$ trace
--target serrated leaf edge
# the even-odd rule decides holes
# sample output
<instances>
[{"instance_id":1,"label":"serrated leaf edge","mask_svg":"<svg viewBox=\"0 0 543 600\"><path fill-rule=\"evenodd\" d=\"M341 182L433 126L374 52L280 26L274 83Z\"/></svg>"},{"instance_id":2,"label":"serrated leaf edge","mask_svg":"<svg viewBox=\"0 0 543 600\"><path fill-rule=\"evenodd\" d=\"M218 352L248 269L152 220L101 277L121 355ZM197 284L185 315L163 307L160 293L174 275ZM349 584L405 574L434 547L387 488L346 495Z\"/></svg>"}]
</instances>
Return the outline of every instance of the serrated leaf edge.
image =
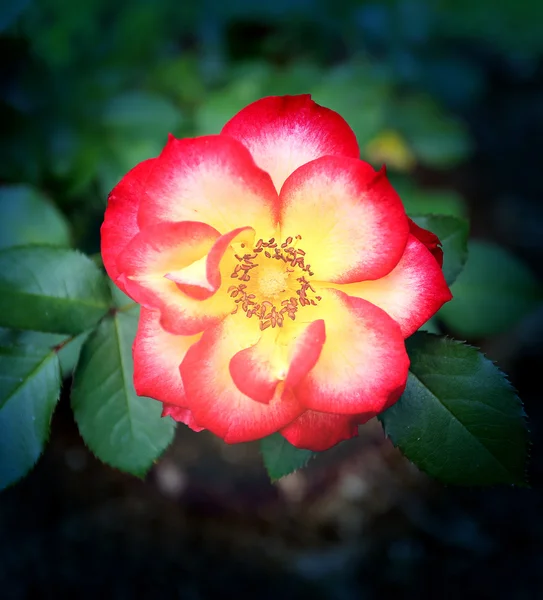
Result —
<instances>
[{"instance_id":1,"label":"serrated leaf edge","mask_svg":"<svg viewBox=\"0 0 543 600\"><path fill-rule=\"evenodd\" d=\"M528 467L531 454L532 442L530 438L530 431L526 414L523 403L516 389L511 382L507 374L501 370L496 361L492 360L479 348L470 344L465 341L459 340L446 335L440 335L425 331L418 331L411 335L432 337L442 340L447 340L457 345L463 345L478 352L482 357L493 365L497 370L510 391L512 391L521 411L520 417L526 431L526 460L523 473L523 481L517 481L512 485L529 488L531 487L528 481ZM376 416L381 424L385 437L390 440L394 447L399 450L404 458L417 467L420 471L425 473L430 477L435 480L436 478L406 456L401 448L394 443L387 430L386 425L381 418L382 414ZM410 370L410 373L415 376L418 381L420 380ZM451 485L444 482L441 482L445 485ZM496 485L504 485L502 484L493 484Z\"/></svg>"},{"instance_id":2,"label":"serrated leaf edge","mask_svg":"<svg viewBox=\"0 0 543 600\"><path fill-rule=\"evenodd\" d=\"M41 446L41 450L35 461L25 473L4 487L0 488L0 491L8 489L14 486L31 473L33 472L44 453L46 445L50 439L52 418L59 401L62 390L62 377L60 367L60 362L58 358L58 354L52 349L39 364L37 368L32 369L31 375L34 375L38 368L42 366L47 360L51 359L56 360L57 364L56 363L57 376L59 384L54 403L49 420L46 435ZM7 401L0 406L0 411L6 405ZM22 386L17 386L16 391L20 390ZM8 401L11 399L15 392L9 396ZM32 347L20 345L21 348Z\"/></svg>"}]
</instances>

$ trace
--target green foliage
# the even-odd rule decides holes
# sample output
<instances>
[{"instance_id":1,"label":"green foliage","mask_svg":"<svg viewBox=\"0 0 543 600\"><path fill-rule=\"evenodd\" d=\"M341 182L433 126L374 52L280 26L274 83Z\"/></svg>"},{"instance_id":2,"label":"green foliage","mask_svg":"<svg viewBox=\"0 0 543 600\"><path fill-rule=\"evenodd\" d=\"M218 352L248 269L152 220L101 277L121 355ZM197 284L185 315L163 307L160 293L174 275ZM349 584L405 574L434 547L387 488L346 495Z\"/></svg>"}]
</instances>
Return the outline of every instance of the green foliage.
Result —
<instances>
[{"instance_id":1,"label":"green foliage","mask_svg":"<svg viewBox=\"0 0 543 600\"><path fill-rule=\"evenodd\" d=\"M81 347L84 342L89 335L88 331L75 336L67 336L63 334L59 334L45 333L33 331L22 331L0 328L0 346L17 346L21 348L28 347L46 350L56 352L59 360L62 377L67 378L72 374L78 359Z\"/></svg>"},{"instance_id":2,"label":"green foliage","mask_svg":"<svg viewBox=\"0 0 543 600\"><path fill-rule=\"evenodd\" d=\"M219 133L224 125L237 111L232 110L235 105L243 106L266 95L265 89L272 70L269 66L259 63L253 63L239 67L233 67L227 85L207 96L197 108L194 119L196 135L207 135Z\"/></svg>"},{"instance_id":3,"label":"green foliage","mask_svg":"<svg viewBox=\"0 0 543 600\"><path fill-rule=\"evenodd\" d=\"M0 6L0 33L10 27L24 11L30 3L31 0L12 0L8 2L3 2Z\"/></svg>"},{"instance_id":4,"label":"green foliage","mask_svg":"<svg viewBox=\"0 0 543 600\"><path fill-rule=\"evenodd\" d=\"M433 317L430 319L424 324L419 328L419 331L423 331L434 334L438 335L442 333L440 329L439 325L437 321L438 320Z\"/></svg>"},{"instance_id":5,"label":"green foliage","mask_svg":"<svg viewBox=\"0 0 543 600\"><path fill-rule=\"evenodd\" d=\"M475 3L468 0L441 0L437 3L439 19L437 25L444 34L466 37L494 46L503 51L509 51L527 54L541 52L543 48L543 39L541 35L541 24L543 20L543 4L537 0L524 0L520 2L481 0Z\"/></svg>"},{"instance_id":6,"label":"green foliage","mask_svg":"<svg viewBox=\"0 0 543 600\"><path fill-rule=\"evenodd\" d=\"M463 268L468 256L467 242L469 231L469 223L464 219L460 219L455 217L439 215L420 215L411 217L419 226L432 232L438 236L441 242L443 251L443 271L446 280L449 285L453 283Z\"/></svg>"},{"instance_id":7,"label":"green foliage","mask_svg":"<svg viewBox=\"0 0 543 600\"><path fill-rule=\"evenodd\" d=\"M56 346L56 349L60 364L61 369L61 373L64 379L71 376L77 364L80 354L81 349L91 331L86 331L78 335L66 338Z\"/></svg>"},{"instance_id":8,"label":"green foliage","mask_svg":"<svg viewBox=\"0 0 543 600\"><path fill-rule=\"evenodd\" d=\"M0 213L2 217L0 224L0 248L18 245L37 244L47 244L59 246L70 246L70 229L67 220L57 208L38 190L30 186L22 185L0 186Z\"/></svg>"},{"instance_id":9,"label":"green foliage","mask_svg":"<svg viewBox=\"0 0 543 600\"><path fill-rule=\"evenodd\" d=\"M136 331L138 316L137 307L124 312L120 311L102 321L98 328L91 334L83 346L80 358L75 371L71 397L75 418L84 441L93 453L102 461L121 470L142 477L172 441L176 423L169 417L161 418L161 404L151 399L137 396L132 383L133 373L132 346Z\"/></svg>"},{"instance_id":10,"label":"green foliage","mask_svg":"<svg viewBox=\"0 0 543 600\"><path fill-rule=\"evenodd\" d=\"M497 334L513 326L543 302L543 287L524 264L506 250L492 243L477 241L472 241L469 246L469 256L465 268L451 288L454 298L439 311L439 318L455 333L464 337L474 338Z\"/></svg>"},{"instance_id":11,"label":"green foliage","mask_svg":"<svg viewBox=\"0 0 543 600\"><path fill-rule=\"evenodd\" d=\"M542 11L535 0L524 3L468 3L391 0L383 3L319 2L307 23L308 3L283 0L258 9L250 2L214 7L212 19L205 5L164 0L151 4L145 0L121 0L113 6L105 0L88 0L82 7L63 0L44 0L32 3L21 0L5 3L0 12L0 30L12 26L13 37L30 50L18 56L21 68L9 83L4 144L9 151L0 163L0 175L10 182L31 181L39 184L52 176L61 180L63 190L92 197L93 184L99 183L101 194L115 182L127 164L158 153L168 131L215 133L243 105L263 95L310 92L316 100L340 112L353 127L363 147L384 129L397 130L406 140L420 164L448 167L468 157L471 144L464 125L443 107L474 101L485 91L487 70L458 52L458 40L469 38L484 48L495 43L501 52L520 51L518 62L527 64L542 48L537 16ZM246 26L248 16L256 29L262 25L268 32L254 41L250 35L230 38L237 25ZM343 24L340 34L337 28L338 13ZM337 56L347 56L340 65Z\"/></svg>"},{"instance_id":12,"label":"green foliage","mask_svg":"<svg viewBox=\"0 0 543 600\"><path fill-rule=\"evenodd\" d=\"M542 301L541 287L517 259L491 245L474 243L465 271L458 276L466 258L467 206L455 191L424 190L415 185L413 175L440 170L441 185L451 182L442 172L467 161L473 148L469 130L455 109L470 109L488 93L489 68L478 56L498 53L497 60L526 75L543 48L538 26L541 7L533 0L523 4L439 0L367 2L323 0L310 8L307 0L284 0L258 5L248 0L223 4L210 14L206 3L136 0L70 2L66 0L12 1L0 7L0 25L4 54L9 57L0 116L2 120L0 174L0 315L1 379L0 398L8 398L0 412L0 483L7 486L31 468L42 450L60 384L76 370L72 401L82 436L99 459L142 476L173 438L172 419L160 419L160 403L134 395L130 349L135 332L137 311L132 300L106 281L99 260L93 261L69 246L98 253L99 229L108 192L134 164L160 153L170 132L178 136L214 134L243 106L265 95L310 93L317 102L342 114L357 135L362 157L377 166L386 163L408 212L422 226L435 232L443 242L445 274L456 297L422 328L437 332L443 324L458 335L476 337L493 334L510 327ZM427 417L444 428L443 445L447 434L464 430L454 421L445 428L447 409L463 401L447 398L426 370L419 377L417 364L432 363L415 336L413 371L405 395L384 419L408 456L415 453L416 442L401 426ZM314 453L296 449L277 433L261 442L263 458L272 480L304 466ZM519 449L500 467L487 456L465 469L468 477L500 481L518 475L521 453ZM485 389L513 413L508 385L489 362L479 356L480 393ZM431 342L438 350L436 369L462 364L475 369L474 351L448 342ZM442 476L444 455L428 453L421 466ZM492 413L478 397L469 396L475 421ZM511 416L511 435L520 439L517 420ZM463 390L459 373L446 380ZM496 439L505 439L504 423L496 428ZM20 388L10 391L15 376L22 380ZM467 448L478 444L457 434ZM420 402L421 414L406 410ZM477 429L475 439L485 438Z\"/></svg>"},{"instance_id":13,"label":"green foliage","mask_svg":"<svg viewBox=\"0 0 543 600\"><path fill-rule=\"evenodd\" d=\"M109 308L110 296L105 277L88 257L74 250L40 246L10 248L0 251L0 326L10 328L56 333L79 334L95 325Z\"/></svg>"},{"instance_id":14,"label":"green foliage","mask_svg":"<svg viewBox=\"0 0 543 600\"><path fill-rule=\"evenodd\" d=\"M528 438L522 404L505 376L497 367L474 348L452 340L423 333L417 333L406 341L411 364L407 388L399 401L380 416L386 434L405 456L430 475L446 483L465 485L485 485L501 483L523 485L525 481L525 467L527 456Z\"/></svg>"},{"instance_id":15,"label":"green foliage","mask_svg":"<svg viewBox=\"0 0 543 600\"><path fill-rule=\"evenodd\" d=\"M400 178L396 175L392 174L391 180L403 203L407 214L412 217L415 215L438 215L451 216L461 218L467 218L467 208L464 200L458 193L451 190L430 190L418 188L404 178Z\"/></svg>"},{"instance_id":16,"label":"green foliage","mask_svg":"<svg viewBox=\"0 0 543 600\"><path fill-rule=\"evenodd\" d=\"M387 78L383 78L382 74L371 68L369 64L354 62L342 65L332 70L322 72L307 89L311 92L315 101L338 112L349 124L357 136L363 155L365 145L389 125L387 118L387 108L394 93L393 83Z\"/></svg>"},{"instance_id":17,"label":"green foliage","mask_svg":"<svg viewBox=\"0 0 543 600\"><path fill-rule=\"evenodd\" d=\"M61 380L58 357L55 352L45 347L36 348L31 346L21 347L0 345L0 489L7 487L28 473L37 461L42 452L48 437L51 418L60 393Z\"/></svg>"},{"instance_id":18,"label":"green foliage","mask_svg":"<svg viewBox=\"0 0 543 600\"><path fill-rule=\"evenodd\" d=\"M230 71L227 84L208 96L200 105L195 115L195 130L198 135L216 133L220 131L225 122L243 106L265 95L310 93L316 102L338 112L349 124L357 136L363 156L373 160L366 147L383 131L393 130L406 139L407 150L414 153L414 157L422 163L439 168L453 166L468 157L472 149L469 135L462 123L445 114L436 103L426 96L416 95L400 96L390 76L368 63L357 60L328 69L302 62L294 62L285 67L278 67L259 61L233 66Z\"/></svg>"},{"instance_id":19,"label":"green foliage","mask_svg":"<svg viewBox=\"0 0 543 600\"><path fill-rule=\"evenodd\" d=\"M277 433L260 440L260 447L265 467L271 480L275 481L301 468L306 466L310 459L317 454L309 450L299 449L290 444L281 434Z\"/></svg>"},{"instance_id":20,"label":"green foliage","mask_svg":"<svg viewBox=\"0 0 543 600\"><path fill-rule=\"evenodd\" d=\"M161 136L166 132L174 132L179 126L181 116L179 109L162 97L144 92L127 92L109 99L102 114L102 125L115 134L131 137L136 131L139 136L153 136L158 132Z\"/></svg>"},{"instance_id":21,"label":"green foliage","mask_svg":"<svg viewBox=\"0 0 543 600\"><path fill-rule=\"evenodd\" d=\"M429 97L414 95L399 99L392 104L390 119L392 124L406 139L414 153L422 163L438 168L451 168L467 158L471 152L471 139L465 126L458 120L449 115L445 114L438 104Z\"/></svg>"},{"instance_id":22,"label":"green foliage","mask_svg":"<svg viewBox=\"0 0 543 600\"><path fill-rule=\"evenodd\" d=\"M137 306L132 299L123 292L110 280L109 285L112 299L114 307L115 307L124 311L129 310Z\"/></svg>"},{"instance_id":23,"label":"green foliage","mask_svg":"<svg viewBox=\"0 0 543 600\"><path fill-rule=\"evenodd\" d=\"M179 135L182 122L182 111L167 99L149 92L131 91L119 94L108 100L103 107L99 123L102 129L102 148L97 166L100 188L104 199L125 173L138 163L146 159L159 155L170 133Z\"/></svg>"}]
</instances>

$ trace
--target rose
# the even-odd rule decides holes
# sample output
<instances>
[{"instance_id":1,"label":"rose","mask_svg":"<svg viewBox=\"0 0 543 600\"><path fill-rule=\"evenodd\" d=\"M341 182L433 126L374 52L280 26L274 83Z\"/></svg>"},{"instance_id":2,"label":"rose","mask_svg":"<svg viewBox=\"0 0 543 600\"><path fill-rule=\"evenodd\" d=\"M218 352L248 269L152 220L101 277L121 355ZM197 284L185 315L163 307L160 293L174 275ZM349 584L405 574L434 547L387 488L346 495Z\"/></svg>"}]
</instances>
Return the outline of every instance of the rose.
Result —
<instances>
[{"instance_id":1,"label":"rose","mask_svg":"<svg viewBox=\"0 0 543 600\"><path fill-rule=\"evenodd\" d=\"M103 263L113 281L142 307L134 349L134 382L137 393L162 401L166 414L196 430L208 429L230 443L259 439L278 431L295 446L320 451L357 434L357 427L396 402L405 388L409 363L404 341L452 297L441 272L441 252L437 237L411 222L385 173L360 160L355 134L339 115L314 103L309 96L268 97L249 105L228 122L220 135L178 140L171 136L161 155L135 166L111 192L101 232Z\"/></svg>"}]
</instances>

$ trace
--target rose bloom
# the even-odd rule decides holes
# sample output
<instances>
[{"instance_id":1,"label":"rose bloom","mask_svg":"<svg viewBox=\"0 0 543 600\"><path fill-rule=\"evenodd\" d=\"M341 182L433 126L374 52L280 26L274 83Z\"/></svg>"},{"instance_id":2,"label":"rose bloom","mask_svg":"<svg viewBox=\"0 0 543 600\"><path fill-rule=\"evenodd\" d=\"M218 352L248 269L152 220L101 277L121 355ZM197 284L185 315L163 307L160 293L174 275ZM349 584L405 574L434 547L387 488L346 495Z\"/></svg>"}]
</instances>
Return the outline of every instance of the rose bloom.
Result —
<instances>
[{"instance_id":1,"label":"rose bloom","mask_svg":"<svg viewBox=\"0 0 543 600\"><path fill-rule=\"evenodd\" d=\"M171 136L159 157L142 162L129 172L111 192L102 229L102 255L106 270L117 286L142 306L134 348L134 382L137 393L162 401L165 414L197 431L207 429L230 443L251 441L278 432L296 447L321 451L356 435L359 425L396 403L405 388L409 364L404 341L452 298L441 269L442 255L437 236L411 223L383 168L378 171L362 160L354 133L340 115L313 102L308 95L264 98L244 108L225 125L221 134L180 140Z\"/></svg>"}]
</instances>

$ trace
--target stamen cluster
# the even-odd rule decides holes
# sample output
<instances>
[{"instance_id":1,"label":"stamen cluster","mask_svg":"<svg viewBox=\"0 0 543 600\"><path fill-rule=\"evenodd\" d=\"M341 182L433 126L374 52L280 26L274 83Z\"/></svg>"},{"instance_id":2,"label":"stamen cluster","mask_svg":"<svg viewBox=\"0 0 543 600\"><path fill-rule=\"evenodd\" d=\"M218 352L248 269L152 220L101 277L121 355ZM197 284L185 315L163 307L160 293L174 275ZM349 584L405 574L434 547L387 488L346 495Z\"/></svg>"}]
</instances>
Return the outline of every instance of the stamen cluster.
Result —
<instances>
[{"instance_id":1,"label":"stamen cluster","mask_svg":"<svg viewBox=\"0 0 543 600\"><path fill-rule=\"evenodd\" d=\"M280 308L268 299L258 302L256 294L247 289L247 282L251 281L250 271L259 266L266 267L253 261L259 257L271 260L283 261L285 265L285 271L289 276L297 270L304 272L310 276L314 275L310 264L305 264L305 251L295 246L301 239L301 235L287 237L285 241L279 245L273 237L266 242L260 238L252 251L243 255L235 254L235 258L239 261L230 277L245 282L230 286L227 291L237 304L231 314L236 314L241 307L249 319L254 315L260 320L260 327L262 331L270 327L283 326L285 315L294 321L296 313L300 307L311 305L316 306L321 297L317 295L308 298L308 292L315 294L315 290L303 274L295 279L299 284L299 288L295 290L296 296L291 296L281 301Z\"/></svg>"}]
</instances>

